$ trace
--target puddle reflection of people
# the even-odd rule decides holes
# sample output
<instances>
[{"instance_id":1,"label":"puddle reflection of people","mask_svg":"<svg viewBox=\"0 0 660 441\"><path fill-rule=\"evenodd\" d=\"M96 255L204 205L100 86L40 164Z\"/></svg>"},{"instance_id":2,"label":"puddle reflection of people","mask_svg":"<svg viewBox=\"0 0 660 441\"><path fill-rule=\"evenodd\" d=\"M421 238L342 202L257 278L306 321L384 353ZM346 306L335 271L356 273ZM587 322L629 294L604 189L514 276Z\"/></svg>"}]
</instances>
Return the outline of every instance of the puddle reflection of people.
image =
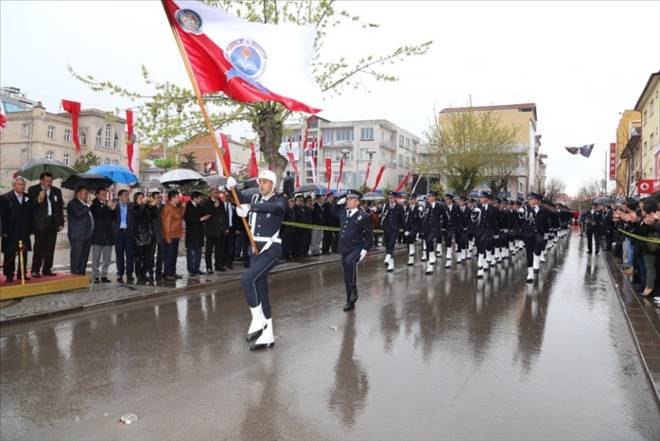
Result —
<instances>
[{"instance_id":1,"label":"puddle reflection of people","mask_svg":"<svg viewBox=\"0 0 660 441\"><path fill-rule=\"evenodd\" d=\"M356 334L355 325L355 314L348 314L346 320L340 353L335 368L335 381L330 392L328 403L329 409L339 414L340 419L345 426L353 426L356 420L357 414L364 409L366 398L369 388L368 375L354 355L354 347Z\"/></svg>"}]
</instances>

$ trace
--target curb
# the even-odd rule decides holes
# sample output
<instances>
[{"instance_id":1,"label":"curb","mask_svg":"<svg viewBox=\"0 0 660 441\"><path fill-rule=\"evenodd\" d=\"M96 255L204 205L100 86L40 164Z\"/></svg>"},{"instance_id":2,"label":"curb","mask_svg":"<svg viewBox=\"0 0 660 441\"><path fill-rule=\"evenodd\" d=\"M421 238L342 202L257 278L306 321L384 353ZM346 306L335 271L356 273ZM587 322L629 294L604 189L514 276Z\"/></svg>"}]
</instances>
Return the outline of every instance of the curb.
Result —
<instances>
[{"instance_id":1,"label":"curb","mask_svg":"<svg viewBox=\"0 0 660 441\"><path fill-rule=\"evenodd\" d=\"M55 311L44 312L12 318L0 321L0 326L6 326L47 319L61 318L62 316L73 315L110 308L114 306L118 306L172 296L179 295L184 293L193 294L204 290L218 288L224 285L239 281L242 273L218 280L201 283L193 286L177 287L148 293L128 298L103 301L67 308ZM341 262L341 259L338 254L334 254L332 258L325 260L302 263L294 267L288 268L273 269L270 274L275 275L285 272L296 271L325 264ZM385 250L382 246L380 249L369 253L370 256L385 254ZM395 249L395 254L406 250L405 246L397 245Z\"/></svg>"},{"instance_id":2,"label":"curb","mask_svg":"<svg viewBox=\"0 0 660 441\"><path fill-rule=\"evenodd\" d=\"M613 256L610 252L605 252L602 256L618 300L627 323L644 370L651 387L655 394L656 402L660 405L660 379L656 381L650 368L647 362L645 353L636 334L635 328L623 299L628 293L640 307L644 310L646 309L642 304L631 283L623 274L616 263ZM646 318L651 321L645 311ZM654 327L652 323L649 324Z\"/></svg>"}]
</instances>

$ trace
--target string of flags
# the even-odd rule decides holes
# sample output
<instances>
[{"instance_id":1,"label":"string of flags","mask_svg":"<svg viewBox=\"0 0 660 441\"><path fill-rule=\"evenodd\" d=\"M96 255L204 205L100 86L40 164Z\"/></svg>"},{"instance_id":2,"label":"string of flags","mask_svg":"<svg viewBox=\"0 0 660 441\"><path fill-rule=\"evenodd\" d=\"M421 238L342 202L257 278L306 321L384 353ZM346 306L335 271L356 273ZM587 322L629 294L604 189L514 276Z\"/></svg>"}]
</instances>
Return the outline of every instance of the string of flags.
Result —
<instances>
[{"instance_id":1,"label":"string of flags","mask_svg":"<svg viewBox=\"0 0 660 441\"><path fill-rule=\"evenodd\" d=\"M594 145L595 144L587 144L589 145L585 145L577 147L565 147L566 150L570 153L574 155L579 154L585 157L589 158L593 149Z\"/></svg>"}]
</instances>

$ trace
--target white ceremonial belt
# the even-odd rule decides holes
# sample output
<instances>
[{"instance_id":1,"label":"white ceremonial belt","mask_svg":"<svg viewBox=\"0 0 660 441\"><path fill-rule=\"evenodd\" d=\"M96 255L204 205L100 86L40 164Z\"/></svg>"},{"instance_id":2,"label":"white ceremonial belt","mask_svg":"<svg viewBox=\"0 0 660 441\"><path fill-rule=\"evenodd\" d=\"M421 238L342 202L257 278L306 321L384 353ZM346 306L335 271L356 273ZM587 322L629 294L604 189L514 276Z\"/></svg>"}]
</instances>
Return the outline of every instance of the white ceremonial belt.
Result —
<instances>
[{"instance_id":1,"label":"white ceremonial belt","mask_svg":"<svg viewBox=\"0 0 660 441\"><path fill-rule=\"evenodd\" d=\"M261 251L262 252L267 250L272 244L273 243L277 243L281 244L281 239L279 236L279 229L274 235L269 237L263 236L254 236L255 243L256 242L265 242L265 244Z\"/></svg>"}]
</instances>

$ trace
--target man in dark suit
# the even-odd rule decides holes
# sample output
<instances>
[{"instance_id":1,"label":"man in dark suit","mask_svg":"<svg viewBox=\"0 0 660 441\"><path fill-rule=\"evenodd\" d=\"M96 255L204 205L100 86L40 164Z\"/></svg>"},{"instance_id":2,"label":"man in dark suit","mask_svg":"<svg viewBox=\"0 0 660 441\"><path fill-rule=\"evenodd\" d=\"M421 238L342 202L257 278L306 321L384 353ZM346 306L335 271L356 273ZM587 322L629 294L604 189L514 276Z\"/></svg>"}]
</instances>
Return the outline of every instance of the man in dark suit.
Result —
<instances>
[{"instance_id":1,"label":"man in dark suit","mask_svg":"<svg viewBox=\"0 0 660 441\"><path fill-rule=\"evenodd\" d=\"M91 242L92 264L92 274L94 283L109 283L108 275L108 271L111 261L112 251L114 243L113 231L113 227L115 216L115 204L113 200L108 200L108 192L107 188L101 188L96 191L96 196L92 203L90 208L94 221L94 227Z\"/></svg>"},{"instance_id":2,"label":"man in dark suit","mask_svg":"<svg viewBox=\"0 0 660 441\"><path fill-rule=\"evenodd\" d=\"M40 183L30 187L28 191L28 196L33 207L33 231L35 238L31 272L33 277L50 276L55 275L52 271L53 259L57 236L57 233L63 229L64 225L62 191L58 188L52 186L53 176L50 172L43 172L40 176Z\"/></svg>"},{"instance_id":3,"label":"man in dark suit","mask_svg":"<svg viewBox=\"0 0 660 441\"><path fill-rule=\"evenodd\" d=\"M88 202L89 192L88 187L83 186L76 188L75 198L67 204L68 237L71 244L70 257L71 274L84 275L85 273L91 245L91 240L94 229L94 221L90 206Z\"/></svg>"},{"instance_id":4,"label":"man in dark suit","mask_svg":"<svg viewBox=\"0 0 660 441\"><path fill-rule=\"evenodd\" d=\"M226 229L227 217L224 204L220 199L218 188L212 188L209 194L209 198L202 202L202 210L204 214L210 216L204 224L205 240L206 240L205 251L205 261L207 274L213 274L214 270L219 272L226 271L223 265L224 245L224 237L226 233ZM215 259L215 267L213 264L213 259Z\"/></svg>"},{"instance_id":5,"label":"man in dark suit","mask_svg":"<svg viewBox=\"0 0 660 441\"><path fill-rule=\"evenodd\" d=\"M335 209L335 198L333 194L328 194L325 201L322 205L322 217L324 226L336 226L337 219L334 213ZM328 254L337 250L335 248L337 233L332 231L323 231L322 248L322 254Z\"/></svg>"},{"instance_id":6,"label":"man in dark suit","mask_svg":"<svg viewBox=\"0 0 660 441\"><path fill-rule=\"evenodd\" d=\"M160 191L156 190L151 192L150 208L151 212L152 231L154 236L151 244L151 248L148 253L149 259L147 263L149 269L148 274L149 278L159 278L163 277L164 269L164 240L162 228L161 215L163 207L163 196Z\"/></svg>"},{"instance_id":7,"label":"man in dark suit","mask_svg":"<svg viewBox=\"0 0 660 441\"><path fill-rule=\"evenodd\" d=\"M133 205L129 200L129 190L122 189L118 193L118 200L115 210L116 214L114 226L114 230L117 272L117 281L123 284L123 275L126 274L128 283L133 281L134 259L134 237L135 231L133 213Z\"/></svg>"},{"instance_id":8,"label":"man in dark suit","mask_svg":"<svg viewBox=\"0 0 660 441\"><path fill-rule=\"evenodd\" d=\"M203 223L210 218L210 214L204 214L201 206L202 194L197 191L193 191L191 195L191 200L186 204L184 217L185 225L185 242L187 254L187 268L190 276L201 275L200 267L201 263L201 251L204 244L204 228Z\"/></svg>"},{"instance_id":9,"label":"man in dark suit","mask_svg":"<svg viewBox=\"0 0 660 441\"><path fill-rule=\"evenodd\" d=\"M28 279L25 275L27 263L27 253L31 250L30 233L33 218L32 211L32 205L29 197L25 193L25 180L21 177L16 177L13 182L12 191L4 194L0 198L0 207L2 243L3 260L4 264L3 268L3 272L9 282L13 281L15 269L18 264L19 270L17 278L21 277L18 252L19 248L19 241L23 241L23 250L22 254L23 264L23 276Z\"/></svg>"},{"instance_id":10,"label":"man in dark suit","mask_svg":"<svg viewBox=\"0 0 660 441\"><path fill-rule=\"evenodd\" d=\"M223 200L224 209L226 217L226 225L224 233L223 244L224 253L222 261L220 263L220 267L224 267L228 269L233 269L233 265L235 254L235 248L237 228L241 222L236 212L236 208L231 201L231 196L228 195L221 190L220 192L221 200Z\"/></svg>"}]
</instances>

